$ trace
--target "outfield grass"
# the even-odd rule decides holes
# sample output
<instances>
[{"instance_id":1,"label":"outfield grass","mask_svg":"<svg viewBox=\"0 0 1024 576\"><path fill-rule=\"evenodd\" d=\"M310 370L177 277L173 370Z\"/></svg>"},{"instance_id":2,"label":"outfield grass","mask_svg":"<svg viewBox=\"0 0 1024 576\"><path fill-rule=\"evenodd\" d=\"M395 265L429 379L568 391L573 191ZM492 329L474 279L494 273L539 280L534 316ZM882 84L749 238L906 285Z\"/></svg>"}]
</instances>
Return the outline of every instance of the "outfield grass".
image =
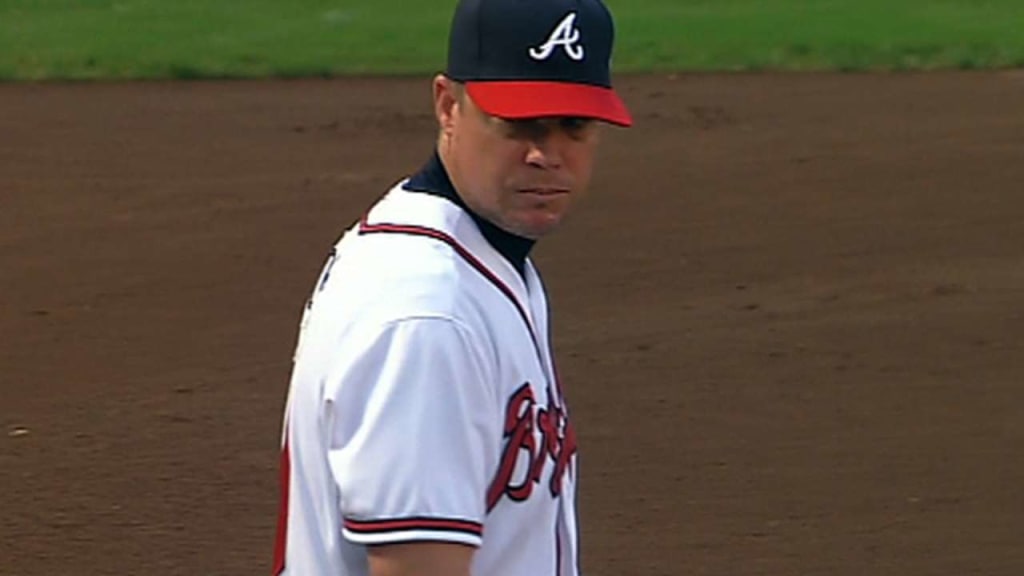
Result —
<instances>
[{"instance_id":1,"label":"outfield grass","mask_svg":"<svg viewBox=\"0 0 1024 576\"><path fill-rule=\"evenodd\" d=\"M201 77L314 76L360 73L420 73L440 70L444 61L446 29L455 0L0 0L0 79L196 78ZM606 0L617 17L616 71L814 69L844 70L1024 67L1024 0Z\"/></svg>"}]
</instances>

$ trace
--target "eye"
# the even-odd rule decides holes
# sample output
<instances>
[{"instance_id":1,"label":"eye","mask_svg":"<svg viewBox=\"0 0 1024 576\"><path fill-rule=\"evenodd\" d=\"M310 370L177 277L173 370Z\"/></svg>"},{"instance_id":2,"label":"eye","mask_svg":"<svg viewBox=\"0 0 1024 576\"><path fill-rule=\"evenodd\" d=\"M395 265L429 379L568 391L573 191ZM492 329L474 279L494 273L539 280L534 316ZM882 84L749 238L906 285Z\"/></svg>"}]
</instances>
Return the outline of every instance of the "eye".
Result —
<instances>
[{"instance_id":1,"label":"eye","mask_svg":"<svg viewBox=\"0 0 1024 576\"><path fill-rule=\"evenodd\" d=\"M570 130L577 130L583 128L588 125L591 121L590 119L583 117L570 116L560 118L560 125L563 129Z\"/></svg>"},{"instance_id":2,"label":"eye","mask_svg":"<svg viewBox=\"0 0 1024 576\"><path fill-rule=\"evenodd\" d=\"M505 120L505 130L508 137L516 139L535 139L542 136L547 131L542 121L538 119L515 119L515 120Z\"/></svg>"},{"instance_id":3,"label":"eye","mask_svg":"<svg viewBox=\"0 0 1024 576\"><path fill-rule=\"evenodd\" d=\"M564 131L571 136L576 137L582 136L589 127L593 125L594 121L593 119L584 117L568 116L570 117L561 117L559 120L559 127Z\"/></svg>"},{"instance_id":4,"label":"eye","mask_svg":"<svg viewBox=\"0 0 1024 576\"><path fill-rule=\"evenodd\" d=\"M592 118L572 116L503 120L502 124L506 137L514 139L527 140L536 140L545 138L555 131L560 131L574 139L580 139L586 136L588 129L596 123Z\"/></svg>"}]
</instances>

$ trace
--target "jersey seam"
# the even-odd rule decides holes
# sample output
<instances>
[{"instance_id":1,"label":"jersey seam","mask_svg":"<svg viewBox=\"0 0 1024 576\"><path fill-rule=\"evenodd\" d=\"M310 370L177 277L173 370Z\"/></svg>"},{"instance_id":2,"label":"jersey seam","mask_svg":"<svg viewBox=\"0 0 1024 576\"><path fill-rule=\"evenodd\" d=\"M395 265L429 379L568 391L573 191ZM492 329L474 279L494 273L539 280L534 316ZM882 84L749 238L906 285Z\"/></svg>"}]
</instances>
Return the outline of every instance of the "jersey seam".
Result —
<instances>
[{"instance_id":1,"label":"jersey seam","mask_svg":"<svg viewBox=\"0 0 1024 576\"><path fill-rule=\"evenodd\" d=\"M458 318L441 314L417 313L395 318L391 318L380 322L379 327L383 331L389 328L396 327L407 322L424 321L439 321L451 324L459 333L460 337L464 339L466 343L485 341L484 337L477 335L471 326ZM478 383L484 387L487 394L493 402L497 402L498 397L497 390L486 382ZM473 357L479 365L482 371L486 371L486 363L481 360L478 352L473 351ZM468 350L473 350L472 346L468 346Z\"/></svg>"}]
</instances>

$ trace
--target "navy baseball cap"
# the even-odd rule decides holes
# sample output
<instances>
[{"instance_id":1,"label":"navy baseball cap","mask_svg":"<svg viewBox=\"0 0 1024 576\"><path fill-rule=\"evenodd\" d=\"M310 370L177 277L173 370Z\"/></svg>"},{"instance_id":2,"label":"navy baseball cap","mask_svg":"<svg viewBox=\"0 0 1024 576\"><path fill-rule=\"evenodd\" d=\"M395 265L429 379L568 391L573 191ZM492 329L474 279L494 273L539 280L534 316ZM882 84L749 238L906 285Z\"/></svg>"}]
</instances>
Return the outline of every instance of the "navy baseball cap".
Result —
<instances>
[{"instance_id":1,"label":"navy baseball cap","mask_svg":"<svg viewBox=\"0 0 1024 576\"><path fill-rule=\"evenodd\" d=\"M465 84L467 92L480 109L493 116L512 119L552 116L577 116L597 119L621 126L631 126L632 119L625 105L612 87L611 66L614 32L613 16L600 0L460 0L456 7L450 30L446 77Z\"/></svg>"}]
</instances>

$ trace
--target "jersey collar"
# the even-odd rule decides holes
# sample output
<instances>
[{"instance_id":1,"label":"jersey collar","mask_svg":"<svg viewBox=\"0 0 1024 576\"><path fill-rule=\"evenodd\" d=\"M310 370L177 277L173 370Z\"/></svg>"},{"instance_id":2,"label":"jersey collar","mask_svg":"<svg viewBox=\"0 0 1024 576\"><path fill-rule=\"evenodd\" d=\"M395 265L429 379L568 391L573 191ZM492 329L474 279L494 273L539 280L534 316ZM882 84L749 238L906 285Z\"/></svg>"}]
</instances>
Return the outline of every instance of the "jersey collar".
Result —
<instances>
[{"instance_id":1,"label":"jersey collar","mask_svg":"<svg viewBox=\"0 0 1024 576\"><path fill-rule=\"evenodd\" d=\"M482 234L491 246L506 258L521 275L525 275L525 261L535 241L515 235L503 230L469 209L456 190L435 149L425 165L403 185L403 189L412 192L420 192L442 197L454 203L470 215Z\"/></svg>"}]
</instances>

